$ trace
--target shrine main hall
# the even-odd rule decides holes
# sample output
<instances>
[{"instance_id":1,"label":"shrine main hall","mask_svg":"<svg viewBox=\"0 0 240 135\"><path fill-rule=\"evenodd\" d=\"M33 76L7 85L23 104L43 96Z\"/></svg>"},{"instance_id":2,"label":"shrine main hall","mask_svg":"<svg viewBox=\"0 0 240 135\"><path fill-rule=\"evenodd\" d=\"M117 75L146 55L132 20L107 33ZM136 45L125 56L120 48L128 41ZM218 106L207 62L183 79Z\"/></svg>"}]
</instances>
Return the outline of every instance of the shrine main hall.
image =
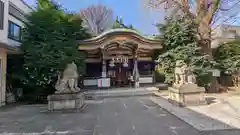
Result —
<instances>
[{"instance_id":1,"label":"shrine main hall","mask_svg":"<svg viewBox=\"0 0 240 135\"><path fill-rule=\"evenodd\" d=\"M155 61L153 57L155 51L162 48L161 42L159 40L141 35L141 34L133 30L122 28L108 30L101 34L96 37L78 42L80 51L84 51L87 55L86 64L86 73L84 76L84 82L83 80L84 87L95 87L93 86L102 87L112 87L133 86L138 87L141 85L154 83L154 79Z\"/></svg>"}]
</instances>

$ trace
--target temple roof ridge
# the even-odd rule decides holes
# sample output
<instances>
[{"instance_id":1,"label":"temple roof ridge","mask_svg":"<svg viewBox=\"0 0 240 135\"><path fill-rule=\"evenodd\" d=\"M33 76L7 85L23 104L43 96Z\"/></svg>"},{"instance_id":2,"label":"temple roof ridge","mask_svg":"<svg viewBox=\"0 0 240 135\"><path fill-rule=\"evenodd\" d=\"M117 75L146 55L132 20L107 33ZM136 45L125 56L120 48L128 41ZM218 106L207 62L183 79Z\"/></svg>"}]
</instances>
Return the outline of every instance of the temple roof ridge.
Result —
<instances>
[{"instance_id":1,"label":"temple roof ridge","mask_svg":"<svg viewBox=\"0 0 240 135\"><path fill-rule=\"evenodd\" d=\"M89 39L83 41L91 41L104 37L104 36L112 33L123 32L127 32L135 34L139 36L147 39L150 40L158 41L159 40L154 37L155 36L150 36L144 35L139 32L138 31L126 28L113 28L115 29L110 29L105 31L97 36L93 37Z\"/></svg>"}]
</instances>

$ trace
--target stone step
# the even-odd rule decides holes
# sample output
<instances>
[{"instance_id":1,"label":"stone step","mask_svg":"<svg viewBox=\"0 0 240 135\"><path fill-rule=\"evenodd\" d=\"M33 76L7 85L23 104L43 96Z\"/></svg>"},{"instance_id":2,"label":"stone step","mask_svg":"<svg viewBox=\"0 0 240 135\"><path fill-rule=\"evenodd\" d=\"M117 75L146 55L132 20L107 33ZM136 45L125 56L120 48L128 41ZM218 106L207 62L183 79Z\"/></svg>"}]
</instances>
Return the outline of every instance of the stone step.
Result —
<instances>
[{"instance_id":1,"label":"stone step","mask_svg":"<svg viewBox=\"0 0 240 135\"><path fill-rule=\"evenodd\" d=\"M120 97L124 97L139 96L151 96L155 90L149 90L145 88L139 88L135 89L131 88L132 89L115 90L114 89L110 90L105 90L91 91L85 92L85 96L87 100L92 100L108 98Z\"/></svg>"},{"instance_id":2,"label":"stone step","mask_svg":"<svg viewBox=\"0 0 240 135\"><path fill-rule=\"evenodd\" d=\"M169 88L168 84L161 83L157 83L156 85L155 83L155 87L159 89L160 91L163 90L168 90L168 86Z\"/></svg>"}]
</instances>

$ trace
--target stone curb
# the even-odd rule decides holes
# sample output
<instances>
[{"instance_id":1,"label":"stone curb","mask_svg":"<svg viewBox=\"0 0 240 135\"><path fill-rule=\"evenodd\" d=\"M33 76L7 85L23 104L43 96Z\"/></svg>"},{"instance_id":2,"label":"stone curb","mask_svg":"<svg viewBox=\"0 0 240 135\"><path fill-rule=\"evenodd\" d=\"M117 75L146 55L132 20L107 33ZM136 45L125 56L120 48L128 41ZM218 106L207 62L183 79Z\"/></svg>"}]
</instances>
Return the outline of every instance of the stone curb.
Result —
<instances>
[{"instance_id":1,"label":"stone curb","mask_svg":"<svg viewBox=\"0 0 240 135\"><path fill-rule=\"evenodd\" d=\"M144 92L149 91L147 92L157 91L155 90L150 90L146 88L140 88L142 87L138 88L127 88L123 90L116 90L112 89L106 90L96 90L83 92L86 94L110 94L123 93L123 92L127 93L140 92Z\"/></svg>"},{"instance_id":2,"label":"stone curb","mask_svg":"<svg viewBox=\"0 0 240 135\"><path fill-rule=\"evenodd\" d=\"M164 97L151 97L150 99L164 109L170 113L174 115L187 123L195 128L200 131L205 131L220 130L233 129L237 129L235 128L230 126L217 120L215 120L204 115L193 111L188 109L189 108L181 108L173 105L167 101L167 99L162 98Z\"/></svg>"},{"instance_id":3,"label":"stone curb","mask_svg":"<svg viewBox=\"0 0 240 135\"><path fill-rule=\"evenodd\" d=\"M121 90L114 90L110 91L112 90L105 91L107 90L103 91L95 91L85 92L86 99L89 100L93 99L94 100L98 99L111 98L125 97L140 96L152 96L154 91L156 90L148 90L144 88L139 88L137 89Z\"/></svg>"}]
</instances>

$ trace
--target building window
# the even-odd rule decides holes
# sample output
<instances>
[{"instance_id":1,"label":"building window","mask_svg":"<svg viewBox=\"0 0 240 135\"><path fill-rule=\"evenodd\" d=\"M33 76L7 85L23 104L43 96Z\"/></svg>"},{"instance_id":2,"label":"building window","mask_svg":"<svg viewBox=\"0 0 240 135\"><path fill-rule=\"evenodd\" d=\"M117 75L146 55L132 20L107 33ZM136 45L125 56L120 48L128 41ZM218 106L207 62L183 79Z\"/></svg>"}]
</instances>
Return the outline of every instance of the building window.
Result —
<instances>
[{"instance_id":1,"label":"building window","mask_svg":"<svg viewBox=\"0 0 240 135\"><path fill-rule=\"evenodd\" d=\"M21 33L21 27L18 25L10 21L9 22L9 29L8 27L9 31L8 29L9 34L8 32L8 37L13 40L20 41L21 41L21 36L22 38Z\"/></svg>"},{"instance_id":2,"label":"building window","mask_svg":"<svg viewBox=\"0 0 240 135\"><path fill-rule=\"evenodd\" d=\"M0 30L3 30L4 24L4 3L0 0Z\"/></svg>"}]
</instances>

